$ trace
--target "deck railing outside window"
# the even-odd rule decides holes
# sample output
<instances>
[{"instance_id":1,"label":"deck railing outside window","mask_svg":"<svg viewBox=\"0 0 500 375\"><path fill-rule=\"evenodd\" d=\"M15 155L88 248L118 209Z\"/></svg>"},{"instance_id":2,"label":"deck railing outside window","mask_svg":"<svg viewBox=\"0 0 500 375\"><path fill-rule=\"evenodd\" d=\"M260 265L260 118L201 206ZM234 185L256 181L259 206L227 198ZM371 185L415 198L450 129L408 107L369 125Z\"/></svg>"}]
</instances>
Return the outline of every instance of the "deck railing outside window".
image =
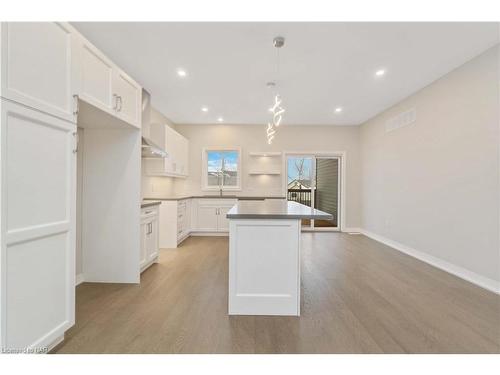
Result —
<instances>
[{"instance_id":1,"label":"deck railing outside window","mask_svg":"<svg viewBox=\"0 0 500 375\"><path fill-rule=\"evenodd\" d=\"M287 198L289 201L293 201L309 206L311 205L311 189L288 189L287 194Z\"/></svg>"}]
</instances>

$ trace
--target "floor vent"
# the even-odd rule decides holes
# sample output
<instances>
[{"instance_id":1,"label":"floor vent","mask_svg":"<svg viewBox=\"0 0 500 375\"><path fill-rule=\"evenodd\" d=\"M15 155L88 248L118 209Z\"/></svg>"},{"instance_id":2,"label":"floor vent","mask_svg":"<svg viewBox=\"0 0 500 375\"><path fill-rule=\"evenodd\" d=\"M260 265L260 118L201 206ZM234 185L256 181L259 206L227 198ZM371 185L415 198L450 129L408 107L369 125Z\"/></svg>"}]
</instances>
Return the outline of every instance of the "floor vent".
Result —
<instances>
[{"instance_id":1,"label":"floor vent","mask_svg":"<svg viewBox=\"0 0 500 375\"><path fill-rule=\"evenodd\" d=\"M386 132L390 132L401 128L410 125L416 121L416 110L417 109L413 108L409 110L404 112L403 112L387 121L385 126Z\"/></svg>"}]
</instances>

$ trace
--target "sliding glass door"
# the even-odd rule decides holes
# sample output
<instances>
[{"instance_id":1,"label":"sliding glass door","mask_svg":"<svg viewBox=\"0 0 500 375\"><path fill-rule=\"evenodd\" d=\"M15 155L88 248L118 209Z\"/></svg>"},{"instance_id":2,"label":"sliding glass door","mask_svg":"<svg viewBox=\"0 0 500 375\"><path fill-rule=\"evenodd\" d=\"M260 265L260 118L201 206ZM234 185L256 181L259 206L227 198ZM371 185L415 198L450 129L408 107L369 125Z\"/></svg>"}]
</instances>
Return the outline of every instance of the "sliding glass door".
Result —
<instances>
[{"instance_id":1,"label":"sliding glass door","mask_svg":"<svg viewBox=\"0 0 500 375\"><path fill-rule=\"evenodd\" d=\"M315 155L288 155L286 160L287 176L287 200L294 201L332 214L333 220L302 220L303 229L314 230L335 230L339 229L340 196L340 158Z\"/></svg>"},{"instance_id":2,"label":"sliding glass door","mask_svg":"<svg viewBox=\"0 0 500 375\"><path fill-rule=\"evenodd\" d=\"M339 158L316 157L315 162L315 187L314 192L315 196L314 203L314 208L327 212L333 215L333 220L314 220L312 225L316 228L338 228L339 210L339 195L340 179Z\"/></svg>"},{"instance_id":3,"label":"sliding glass door","mask_svg":"<svg viewBox=\"0 0 500 375\"><path fill-rule=\"evenodd\" d=\"M291 156L287 157L287 199L290 201L294 201L312 207L313 201L313 187L312 187L314 171L314 158L311 156L304 156L299 155L295 156ZM311 220L303 219L302 222L302 226L311 227Z\"/></svg>"}]
</instances>

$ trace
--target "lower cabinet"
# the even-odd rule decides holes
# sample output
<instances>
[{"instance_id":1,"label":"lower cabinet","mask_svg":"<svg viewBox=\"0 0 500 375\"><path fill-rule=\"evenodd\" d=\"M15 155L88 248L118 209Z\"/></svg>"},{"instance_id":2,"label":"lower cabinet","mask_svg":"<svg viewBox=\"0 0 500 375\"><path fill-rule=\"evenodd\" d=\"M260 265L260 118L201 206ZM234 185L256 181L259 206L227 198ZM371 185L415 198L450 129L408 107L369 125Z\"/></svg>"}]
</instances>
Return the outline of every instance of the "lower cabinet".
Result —
<instances>
[{"instance_id":1,"label":"lower cabinet","mask_svg":"<svg viewBox=\"0 0 500 375\"><path fill-rule=\"evenodd\" d=\"M184 239L188 237L191 230L191 199L184 199L178 200L163 201L160 206L160 217L159 221L160 235L159 240L160 248L176 248Z\"/></svg>"},{"instance_id":2,"label":"lower cabinet","mask_svg":"<svg viewBox=\"0 0 500 375\"><path fill-rule=\"evenodd\" d=\"M157 261L158 257L159 243L159 213L158 206L154 206L152 207L146 207L141 210L141 241L140 264L141 272Z\"/></svg>"},{"instance_id":3,"label":"lower cabinet","mask_svg":"<svg viewBox=\"0 0 500 375\"><path fill-rule=\"evenodd\" d=\"M237 199L220 199L205 198L194 200L193 204L194 206L193 213L195 224L193 230L199 232L219 232L223 233L229 231L229 221L226 217L227 212L237 203Z\"/></svg>"}]
</instances>

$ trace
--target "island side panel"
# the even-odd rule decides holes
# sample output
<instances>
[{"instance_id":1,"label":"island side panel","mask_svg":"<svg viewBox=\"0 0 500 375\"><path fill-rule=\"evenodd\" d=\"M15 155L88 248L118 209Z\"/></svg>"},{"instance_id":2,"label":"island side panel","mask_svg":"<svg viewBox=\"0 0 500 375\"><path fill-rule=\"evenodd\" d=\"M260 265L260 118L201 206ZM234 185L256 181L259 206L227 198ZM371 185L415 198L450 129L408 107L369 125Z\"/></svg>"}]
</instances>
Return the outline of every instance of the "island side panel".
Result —
<instances>
[{"instance_id":1,"label":"island side panel","mask_svg":"<svg viewBox=\"0 0 500 375\"><path fill-rule=\"evenodd\" d=\"M296 219L230 219L229 257L229 292L228 311L229 315L283 315L300 316L300 220Z\"/></svg>"}]
</instances>

